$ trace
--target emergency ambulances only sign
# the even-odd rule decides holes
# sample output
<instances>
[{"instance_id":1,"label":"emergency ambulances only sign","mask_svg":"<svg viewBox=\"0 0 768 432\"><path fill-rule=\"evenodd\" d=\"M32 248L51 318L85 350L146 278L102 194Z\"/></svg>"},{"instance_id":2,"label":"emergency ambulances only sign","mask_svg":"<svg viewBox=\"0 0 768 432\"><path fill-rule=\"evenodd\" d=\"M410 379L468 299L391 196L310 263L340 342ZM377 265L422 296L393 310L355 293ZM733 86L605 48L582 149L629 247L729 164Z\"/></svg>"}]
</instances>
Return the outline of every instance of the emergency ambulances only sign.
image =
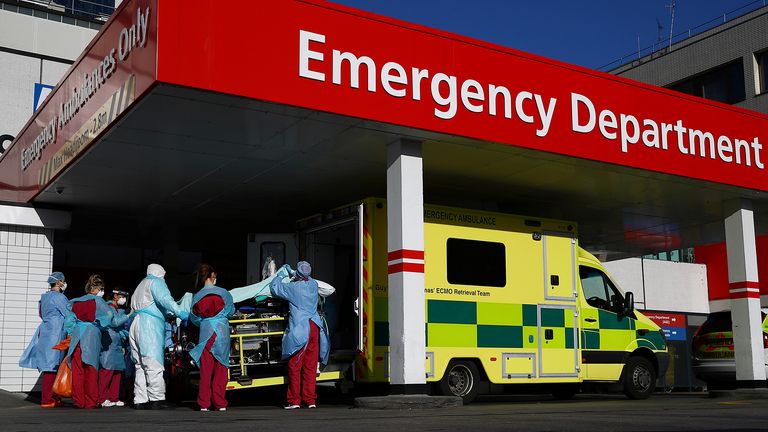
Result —
<instances>
[{"instance_id":1,"label":"emergency ambulances only sign","mask_svg":"<svg viewBox=\"0 0 768 432\"><path fill-rule=\"evenodd\" d=\"M157 0L129 0L121 3L114 14L89 44L85 51L46 98L0 160L0 193L0 199L13 202L30 201L92 147L95 142L156 82L157 40Z\"/></svg>"}]
</instances>

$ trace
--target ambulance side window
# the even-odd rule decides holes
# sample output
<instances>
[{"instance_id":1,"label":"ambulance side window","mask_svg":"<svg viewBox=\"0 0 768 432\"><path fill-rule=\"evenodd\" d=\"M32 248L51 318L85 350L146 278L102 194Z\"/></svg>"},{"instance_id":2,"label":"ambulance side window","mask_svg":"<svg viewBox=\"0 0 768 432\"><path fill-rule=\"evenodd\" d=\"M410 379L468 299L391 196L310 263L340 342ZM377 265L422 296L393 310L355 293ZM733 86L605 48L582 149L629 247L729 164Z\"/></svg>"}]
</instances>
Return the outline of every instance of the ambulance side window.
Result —
<instances>
[{"instance_id":1,"label":"ambulance side window","mask_svg":"<svg viewBox=\"0 0 768 432\"><path fill-rule=\"evenodd\" d=\"M504 287L506 283L506 251L503 243L454 238L448 238L446 246L447 268L447 279L450 284L492 287Z\"/></svg>"},{"instance_id":2,"label":"ambulance side window","mask_svg":"<svg viewBox=\"0 0 768 432\"><path fill-rule=\"evenodd\" d=\"M584 266L580 266L579 271L582 287L584 297L589 305L598 308L606 310L611 310L611 303L605 277L602 272L596 269Z\"/></svg>"}]
</instances>

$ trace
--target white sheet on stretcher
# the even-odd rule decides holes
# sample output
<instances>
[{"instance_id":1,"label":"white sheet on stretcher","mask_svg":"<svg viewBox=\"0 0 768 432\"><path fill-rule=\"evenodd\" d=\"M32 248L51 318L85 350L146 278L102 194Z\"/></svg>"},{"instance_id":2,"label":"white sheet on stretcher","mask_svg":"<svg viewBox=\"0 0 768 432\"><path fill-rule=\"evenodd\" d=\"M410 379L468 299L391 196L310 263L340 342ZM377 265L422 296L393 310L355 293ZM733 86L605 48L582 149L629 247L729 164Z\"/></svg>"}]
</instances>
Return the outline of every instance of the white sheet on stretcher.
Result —
<instances>
[{"instance_id":1,"label":"white sheet on stretcher","mask_svg":"<svg viewBox=\"0 0 768 432\"><path fill-rule=\"evenodd\" d=\"M287 282L291 279L288 271L282 266L274 275L254 284L229 290L233 297L233 302L238 303L252 299L258 301L271 297L270 288L270 284L274 278L279 277L283 278L283 282ZM177 303L184 310L188 312L191 311L192 301L194 294L187 291ZM323 297L327 297L335 292L335 288L324 281L317 280L319 294ZM177 325L180 325L180 320L177 319Z\"/></svg>"}]
</instances>

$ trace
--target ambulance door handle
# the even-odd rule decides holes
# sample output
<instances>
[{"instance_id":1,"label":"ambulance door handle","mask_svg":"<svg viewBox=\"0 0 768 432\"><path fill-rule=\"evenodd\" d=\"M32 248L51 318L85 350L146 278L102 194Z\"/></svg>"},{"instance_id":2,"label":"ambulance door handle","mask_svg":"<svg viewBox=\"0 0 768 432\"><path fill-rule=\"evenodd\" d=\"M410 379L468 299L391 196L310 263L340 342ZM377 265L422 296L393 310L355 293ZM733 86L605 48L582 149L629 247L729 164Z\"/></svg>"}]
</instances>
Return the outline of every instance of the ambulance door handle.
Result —
<instances>
[{"instance_id":1,"label":"ambulance door handle","mask_svg":"<svg viewBox=\"0 0 768 432\"><path fill-rule=\"evenodd\" d=\"M585 321L588 322L593 323L597 321L596 319L592 318L585 318Z\"/></svg>"}]
</instances>

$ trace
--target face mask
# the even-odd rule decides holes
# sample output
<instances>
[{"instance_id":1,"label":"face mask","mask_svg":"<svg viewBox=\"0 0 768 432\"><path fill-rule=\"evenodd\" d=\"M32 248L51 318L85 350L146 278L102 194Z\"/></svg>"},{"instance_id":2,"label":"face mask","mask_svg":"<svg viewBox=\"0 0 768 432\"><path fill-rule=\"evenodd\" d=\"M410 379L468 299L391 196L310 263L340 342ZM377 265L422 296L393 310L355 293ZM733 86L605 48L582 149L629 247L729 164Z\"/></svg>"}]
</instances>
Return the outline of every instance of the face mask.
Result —
<instances>
[{"instance_id":1,"label":"face mask","mask_svg":"<svg viewBox=\"0 0 768 432\"><path fill-rule=\"evenodd\" d=\"M122 297L118 299L117 302L118 305L122 306L126 304L126 298Z\"/></svg>"},{"instance_id":2,"label":"face mask","mask_svg":"<svg viewBox=\"0 0 768 432\"><path fill-rule=\"evenodd\" d=\"M67 283L65 282L63 282L60 288L61 292L65 291L65 290L67 287Z\"/></svg>"},{"instance_id":3,"label":"face mask","mask_svg":"<svg viewBox=\"0 0 768 432\"><path fill-rule=\"evenodd\" d=\"M104 293L103 289L102 291L100 291L95 295L98 297L103 297Z\"/></svg>"}]
</instances>

